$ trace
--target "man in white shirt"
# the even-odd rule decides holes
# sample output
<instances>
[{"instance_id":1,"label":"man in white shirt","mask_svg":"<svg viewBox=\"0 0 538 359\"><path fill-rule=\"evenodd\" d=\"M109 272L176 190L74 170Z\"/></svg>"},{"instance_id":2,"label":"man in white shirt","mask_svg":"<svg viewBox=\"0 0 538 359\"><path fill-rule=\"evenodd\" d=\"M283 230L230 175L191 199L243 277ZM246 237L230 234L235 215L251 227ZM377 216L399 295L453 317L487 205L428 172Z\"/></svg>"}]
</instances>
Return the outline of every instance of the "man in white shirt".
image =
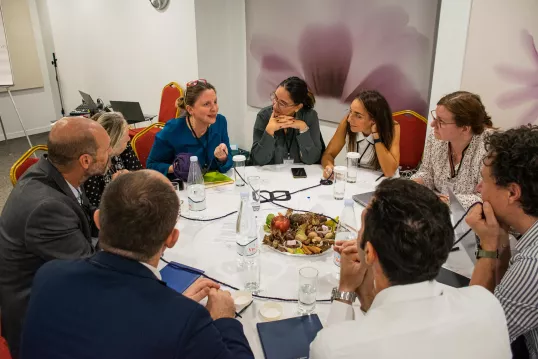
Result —
<instances>
[{"instance_id":1,"label":"man in white shirt","mask_svg":"<svg viewBox=\"0 0 538 359\"><path fill-rule=\"evenodd\" d=\"M320 331L311 345L311 358L437 358L510 358L511 354L505 318L500 304L492 294L480 286L458 289L439 284L435 280L453 245L454 234L450 219L449 208L430 190L416 183L403 179L387 179L379 185L370 204L362 213L362 227L357 241L340 242L334 247L342 255L339 287L333 290L333 302L326 327ZM351 304L357 296L362 307L356 310Z\"/></svg>"}]
</instances>

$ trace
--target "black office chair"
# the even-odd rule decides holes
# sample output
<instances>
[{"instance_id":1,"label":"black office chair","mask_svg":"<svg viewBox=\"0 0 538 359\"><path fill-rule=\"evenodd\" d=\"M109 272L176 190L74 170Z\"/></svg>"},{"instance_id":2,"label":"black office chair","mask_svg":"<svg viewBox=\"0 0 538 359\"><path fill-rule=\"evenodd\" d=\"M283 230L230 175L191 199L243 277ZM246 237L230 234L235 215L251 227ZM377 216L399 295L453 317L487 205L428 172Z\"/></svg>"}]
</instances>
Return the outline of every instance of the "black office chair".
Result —
<instances>
[{"instance_id":1,"label":"black office chair","mask_svg":"<svg viewBox=\"0 0 538 359\"><path fill-rule=\"evenodd\" d=\"M513 356L512 358L515 359L529 359L530 357L526 344L525 337L522 335L515 340L511 343L511 348Z\"/></svg>"}]
</instances>

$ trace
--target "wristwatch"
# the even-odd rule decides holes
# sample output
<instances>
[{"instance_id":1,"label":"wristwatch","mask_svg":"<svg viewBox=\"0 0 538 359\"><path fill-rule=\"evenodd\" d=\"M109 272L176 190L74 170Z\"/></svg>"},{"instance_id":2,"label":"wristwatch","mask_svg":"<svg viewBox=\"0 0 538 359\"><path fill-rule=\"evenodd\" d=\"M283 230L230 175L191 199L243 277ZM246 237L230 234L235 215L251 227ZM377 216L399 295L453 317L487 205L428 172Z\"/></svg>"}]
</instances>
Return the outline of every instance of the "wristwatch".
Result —
<instances>
[{"instance_id":1,"label":"wristwatch","mask_svg":"<svg viewBox=\"0 0 538 359\"><path fill-rule=\"evenodd\" d=\"M476 259L485 258L498 259L499 257L499 251L497 250L493 251L489 251L478 248L475 253Z\"/></svg>"},{"instance_id":2,"label":"wristwatch","mask_svg":"<svg viewBox=\"0 0 538 359\"><path fill-rule=\"evenodd\" d=\"M332 290L331 301L332 302L337 299L339 300L348 301L352 303L354 302L358 295L354 292L345 292L339 291L335 286Z\"/></svg>"},{"instance_id":3,"label":"wristwatch","mask_svg":"<svg viewBox=\"0 0 538 359\"><path fill-rule=\"evenodd\" d=\"M374 139L374 144L381 143L382 141L379 137L378 139Z\"/></svg>"}]
</instances>

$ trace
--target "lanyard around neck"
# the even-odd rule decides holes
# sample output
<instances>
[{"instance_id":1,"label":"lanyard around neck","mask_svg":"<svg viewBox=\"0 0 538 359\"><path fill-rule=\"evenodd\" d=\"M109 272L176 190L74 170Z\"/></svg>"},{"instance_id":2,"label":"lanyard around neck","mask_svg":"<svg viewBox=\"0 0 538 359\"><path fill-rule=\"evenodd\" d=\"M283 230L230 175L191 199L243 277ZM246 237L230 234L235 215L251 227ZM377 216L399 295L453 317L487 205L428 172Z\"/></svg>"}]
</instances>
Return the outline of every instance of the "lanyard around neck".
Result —
<instances>
[{"instance_id":1,"label":"lanyard around neck","mask_svg":"<svg viewBox=\"0 0 538 359\"><path fill-rule=\"evenodd\" d=\"M207 130L205 134L203 135L206 135L206 143L205 147L203 143L201 140L197 135L194 130L192 124L190 120L190 116L187 116L187 119L189 127L191 131L191 132L196 139L198 143L199 143L203 150L205 161L204 167L209 168L209 163L208 152L207 150L209 146L209 127Z\"/></svg>"},{"instance_id":2,"label":"lanyard around neck","mask_svg":"<svg viewBox=\"0 0 538 359\"><path fill-rule=\"evenodd\" d=\"M470 143L466 146L462 152L462 156L457 171L455 168L452 152L452 146L450 142L448 142L449 153L449 157L450 171L451 178L455 178L459 173L463 165L463 162L466 151L469 147Z\"/></svg>"},{"instance_id":3,"label":"lanyard around neck","mask_svg":"<svg viewBox=\"0 0 538 359\"><path fill-rule=\"evenodd\" d=\"M372 144L372 143L368 141L365 139L362 140L357 142L357 150L359 146L359 143L366 140L366 141L368 144L365 149L360 156L358 161L358 165L359 169L361 166L361 162L363 157L366 153Z\"/></svg>"}]
</instances>

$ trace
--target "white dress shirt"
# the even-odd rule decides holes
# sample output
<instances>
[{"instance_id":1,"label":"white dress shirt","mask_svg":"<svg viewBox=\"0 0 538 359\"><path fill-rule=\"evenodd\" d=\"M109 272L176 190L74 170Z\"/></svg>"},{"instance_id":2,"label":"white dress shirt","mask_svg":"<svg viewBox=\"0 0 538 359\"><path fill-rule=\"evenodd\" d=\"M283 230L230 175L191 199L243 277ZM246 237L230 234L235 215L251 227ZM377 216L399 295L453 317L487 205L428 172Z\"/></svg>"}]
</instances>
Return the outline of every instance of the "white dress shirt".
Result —
<instances>
[{"instance_id":1,"label":"white dress shirt","mask_svg":"<svg viewBox=\"0 0 538 359\"><path fill-rule=\"evenodd\" d=\"M154 274L157 279L162 280L162 277L158 269L147 263L143 262L138 262L140 263L146 267Z\"/></svg>"},{"instance_id":2,"label":"white dress shirt","mask_svg":"<svg viewBox=\"0 0 538 359\"><path fill-rule=\"evenodd\" d=\"M459 289L446 286L435 281L428 281L415 284L389 287L377 294L368 312L364 314L358 310L356 314L352 306L337 301L333 302L326 327L320 331L311 345L310 359L351 358L433 358L437 359L448 358L489 358L511 358L511 350L505 317L501 306L494 295L481 286L475 286Z\"/></svg>"}]
</instances>

